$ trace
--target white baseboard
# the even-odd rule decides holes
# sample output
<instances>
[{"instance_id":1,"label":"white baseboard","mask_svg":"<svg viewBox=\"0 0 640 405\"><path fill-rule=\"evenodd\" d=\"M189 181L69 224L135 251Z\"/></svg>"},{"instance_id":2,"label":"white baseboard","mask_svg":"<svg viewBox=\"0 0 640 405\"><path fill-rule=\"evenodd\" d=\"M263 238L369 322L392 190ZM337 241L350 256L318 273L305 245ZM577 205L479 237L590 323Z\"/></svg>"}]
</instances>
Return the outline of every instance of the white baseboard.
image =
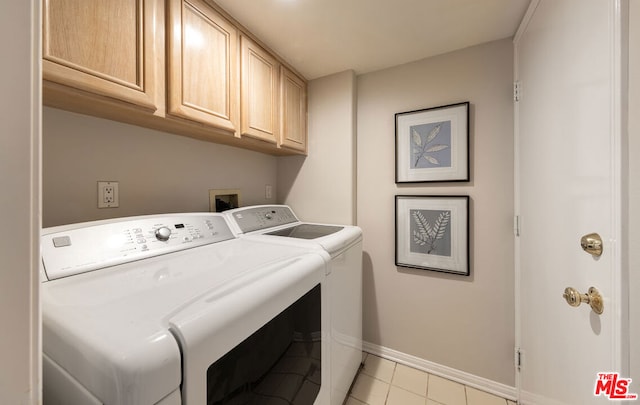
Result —
<instances>
[{"instance_id":1,"label":"white baseboard","mask_svg":"<svg viewBox=\"0 0 640 405\"><path fill-rule=\"evenodd\" d=\"M481 390L510 400L515 401L517 396L516 388L446 366L435 363L407 354L391 349L367 342L363 342L363 351L417 369Z\"/></svg>"}]
</instances>

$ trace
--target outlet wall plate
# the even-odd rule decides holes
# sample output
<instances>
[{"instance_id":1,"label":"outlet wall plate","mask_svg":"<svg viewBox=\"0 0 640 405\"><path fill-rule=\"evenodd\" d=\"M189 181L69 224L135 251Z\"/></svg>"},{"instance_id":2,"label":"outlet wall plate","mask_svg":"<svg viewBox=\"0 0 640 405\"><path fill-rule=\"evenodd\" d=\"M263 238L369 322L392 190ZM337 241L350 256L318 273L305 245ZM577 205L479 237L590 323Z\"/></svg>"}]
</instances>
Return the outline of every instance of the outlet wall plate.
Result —
<instances>
[{"instance_id":1,"label":"outlet wall plate","mask_svg":"<svg viewBox=\"0 0 640 405\"><path fill-rule=\"evenodd\" d=\"M118 182L114 181L97 181L98 186L97 195L98 208L115 208L119 207L119 191Z\"/></svg>"}]
</instances>

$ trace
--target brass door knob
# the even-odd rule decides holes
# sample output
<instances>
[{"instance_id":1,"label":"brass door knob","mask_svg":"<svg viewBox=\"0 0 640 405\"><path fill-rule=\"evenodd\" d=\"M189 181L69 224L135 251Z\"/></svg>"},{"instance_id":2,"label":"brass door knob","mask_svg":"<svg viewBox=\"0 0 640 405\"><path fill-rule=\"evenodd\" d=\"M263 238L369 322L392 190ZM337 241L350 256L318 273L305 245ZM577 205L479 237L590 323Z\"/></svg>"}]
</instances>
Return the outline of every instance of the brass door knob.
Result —
<instances>
[{"instance_id":1,"label":"brass door knob","mask_svg":"<svg viewBox=\"0 0 640 405\"><path fill-rule=\"evenodd\" d=\"M604 308L603 301L602 297L599 292L595 287L590 287L586 294L582 294L576 289L571 287L567 287L564 291L563 296L569 305L574 307L578 307L581 303L585 303L589 304L593 311L598 314L602 314Z\"/></svg>"},{"instance_id":2,"label":"brass door knob","mask_svg":"<svg viewBox=\"0 0 640 405\"><path fill-rule=\"evenodd\" d=\"M588 253L594 256L598 257L602 255L603 250L603 246L602 239L598 233L592 233L582 237L580 243L583 250Z\"/></svg>"}]
</instances>

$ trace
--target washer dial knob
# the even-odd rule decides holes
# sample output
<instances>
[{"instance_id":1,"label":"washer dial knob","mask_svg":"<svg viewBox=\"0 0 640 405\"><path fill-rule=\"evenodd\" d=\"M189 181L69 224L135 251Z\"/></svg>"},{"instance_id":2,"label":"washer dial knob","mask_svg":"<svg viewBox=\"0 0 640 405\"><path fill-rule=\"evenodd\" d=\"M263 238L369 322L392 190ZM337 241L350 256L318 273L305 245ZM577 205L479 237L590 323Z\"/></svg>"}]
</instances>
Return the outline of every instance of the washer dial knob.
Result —
<instances>
[{"instance_id":1,"label":"washer dial knob","mask_svg":"<svg viewBox=\"0 0 640 405\"><path fill-rule=\"evenodd\" d=\"M171 234L171 230L167 227L160 227L155 231L155 235L157 239L161 241L165 241L169 240Z\"/></svg>"}]
</instances>

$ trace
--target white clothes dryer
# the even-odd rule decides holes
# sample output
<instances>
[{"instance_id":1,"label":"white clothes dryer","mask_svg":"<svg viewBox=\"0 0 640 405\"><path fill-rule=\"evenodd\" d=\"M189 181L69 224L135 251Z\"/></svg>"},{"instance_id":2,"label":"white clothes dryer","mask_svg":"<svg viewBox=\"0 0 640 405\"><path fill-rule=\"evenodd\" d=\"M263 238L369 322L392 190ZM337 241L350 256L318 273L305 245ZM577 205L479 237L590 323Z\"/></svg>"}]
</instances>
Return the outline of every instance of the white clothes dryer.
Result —
<instances>
[{"instance_id":1,"label":"white clothes dryer","mask_svg":"<svg viewBox=\"0 0 640 405\"><path fill-rule=\"evenodd\" d=\"M328 310L320 309L326 294L325 274L329 257L326 253L235 238L221 213L155 215L94 222L44 229L41 238L43 264L41 294L43 331L43 395L45 404L189 405L251 403L262 404L277 399L284 404L296 403L322 405L328 403L329 356L327 336L329 325Z\"/></svg>"},{"instance_id":2,"label":"white clothes dryer","mask_svg":"<svg viewBox=\"0 0 640 405\"><path fill-rule=\"evenodd\" d=\"M331 405L341 405L345 399L362 361L362 230L356 226L311 223L300 221L287 205L259 205L239 208L223 212L228 218L233 232L245 240L261 241L271 243L279 243L287 246L305 247L313 251L324 250L332 257L328 269L331 328L331 363L331 401Z\"/></svg>"}]
</instances>

